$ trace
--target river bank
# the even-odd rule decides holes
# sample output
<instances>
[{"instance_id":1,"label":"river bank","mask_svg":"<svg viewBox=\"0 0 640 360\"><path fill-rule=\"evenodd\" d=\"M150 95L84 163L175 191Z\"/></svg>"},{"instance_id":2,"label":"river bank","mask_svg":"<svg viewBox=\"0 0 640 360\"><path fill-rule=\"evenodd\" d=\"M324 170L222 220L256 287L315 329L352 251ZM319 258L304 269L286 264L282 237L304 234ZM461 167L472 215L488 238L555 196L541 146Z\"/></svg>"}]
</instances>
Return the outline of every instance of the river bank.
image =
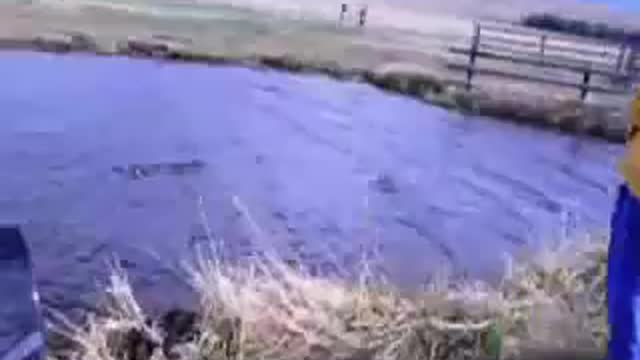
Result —
<instances>
[{"instance_id":1,"label":"river bank","mask_svg":"<svg viewBox=\"0 0 640 360\"><path fill-rule=\"evenodd\" d=\"M469 92L465 90L459 79L447 71L440 43L451 41L461 41L467 34L457 25L450 27L458 31L441 38L433 34L421 38L422 43L413 43L420 35L388 30L336 29L334 25L324 23L296 24L297 28L288 30L286 37L277 31L272 36L269 26L254 21L251 26L268 26L262 31L268 35L246 34L247 28L238 24L213 25L213 31L223 29L219 40L198 41L193 30L180 29L170 32L173 23L140 21L140 15L124 15L115 11L99 10L101 24L90 31L78 21L82 16L56 11L54 26L29 26L26 20L47 22L47 15L32 9L13 10L21 21L8 21L5 32L0 29L0 49L13 50L32 50L62 53L76 52L102 56L123 56L181 63L197 63L216 66L234 65L299 73L322 74L338 80L363 82L378 88L466 114L492 117L523 124L550 128L577 135L587 135L618 143L623 142L626 128L625 109L593 103L583 103L568 96L537 92L531 86L515 90L490 81ZM266 44L231 46L227 34L236 30L241 33L238 37L252 41L266 37ZM316 43L321 40L321 50L300 46L305 39ZM393 47L382 46L384 40L397 45ZM416 46L423 47L420 51L410 50ZM81 13L89 19L97 17Z\"/></svg>"},{"instance_id":2,"label":"river bank","mask_svg":"<svg viewBox=\"0 0 640 360\"><path fill-rule=\"evenodd\" d=\"M198 252L185 268L185 277L199 300L196 310L173 310L158 318L149 318L137 301L125 271L115 262L104 292L102 313L90 315L77 325L56 312L51 317L50 355L57 359L134 360L167 359L181 360L205 358L228 359L402 360L411 359L598 359L604 352L607 336L605 297L606 255L607 244L601 237L577 239L567 246L542 252L531 258L508 266L509 271L499 286L495 287L476 281L455 281L444 277L421 290L401 292L370 273L364 263L358 283L325 276L312 276L304 266L288 264L274 255L251 259L240 265L230 265L204 251Z\"/></svg>"}]
</instances>

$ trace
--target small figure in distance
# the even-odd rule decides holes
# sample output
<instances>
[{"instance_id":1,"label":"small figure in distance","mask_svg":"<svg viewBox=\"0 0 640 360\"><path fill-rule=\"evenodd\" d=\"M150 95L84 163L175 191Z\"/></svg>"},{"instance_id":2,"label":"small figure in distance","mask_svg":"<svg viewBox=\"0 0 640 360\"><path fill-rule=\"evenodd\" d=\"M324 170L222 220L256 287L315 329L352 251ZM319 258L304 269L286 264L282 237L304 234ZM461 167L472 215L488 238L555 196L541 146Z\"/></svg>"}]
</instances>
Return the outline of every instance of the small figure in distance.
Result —
<instances>
[{"instance_id":1,"label":"small figure in distance","mask_svg":"<svg viewBox=\"0 0 640 360\"><path fill-rule=\"evenodd\" d=\"M346 15L348 11L348 6L346 3L342 3L341 5L340 18L339 16L340 24L342 24L343 23Z\"/></svg>"},{"instance_id":2,"label":"small figure in distance","mask_svg":"<svg viewBox=\"0 0 640 360\"><path fill-rule=\"evenodd\" d=\"M360 27L364 27L366 23L367 14L368 10L368 6L366 5L360 9L359 14L359 23Z\"/></svg>"}]
</instances>

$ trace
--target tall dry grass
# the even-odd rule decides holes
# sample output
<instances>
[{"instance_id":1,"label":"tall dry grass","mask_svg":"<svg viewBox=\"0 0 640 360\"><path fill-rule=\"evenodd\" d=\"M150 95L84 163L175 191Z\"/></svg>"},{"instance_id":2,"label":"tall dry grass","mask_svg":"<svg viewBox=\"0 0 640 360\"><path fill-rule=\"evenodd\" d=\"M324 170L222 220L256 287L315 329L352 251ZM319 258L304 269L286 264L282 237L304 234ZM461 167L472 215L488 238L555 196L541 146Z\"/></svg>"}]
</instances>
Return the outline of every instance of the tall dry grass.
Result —
<instances>
[{"instance_id":1,"label":"tall dry grass","mask_svg":"<svg viewBox=\"0 0 640 360\"><path fill-rule=\"evenodd\" d=\"M94 360L184 360L209 359L232 360L325 360L334 359L349 360L475 359L485 357L497 359L517 359L523 344L535 344L539 347L604 349L607 337L606 312L606 277L607 239L603 236L592 235L572 239L537 253L524 261L507 261L503 282L493 287L480 281L453 281L441 276L418 292L407 295L373 274L367 262L363 262L359 281L310 275L303 265L290 265L271 250L236 264L224 261L221 241L196 249L194 257L185 263L186 277L198 297L199 305L195 312L178 311L163 319L150 319L137 301L125 271L115 261L104 290L105 306L101 314L88 314L83 324L76 324L57 312L51 312L52 331L70 341L67 345L51 349L51 358ZM234 205L243 215L256 238L267 241L251 214L238 200L234 198ZM201 221L209 239L213 239L200 199Z\"/></svg>"},{"instance_id":2,"label":"tall dry grass","mask_svg":"<svg viewBox=\"0 0 640 360\"><path fill-rule=\"evenodd\" d=\"M378 359L382 360L433 359L473 359L485 356L496 358L517 358L519 346L525 342L534 342L543 346L568 347L604 347L606 338L605 287L606 239L591 237L554 250L541 252L530 261L511 265L501 285L494 288L480 282L455 283L444 281L433 283L417 294L403 295L387 285L382 286L365 270L360 282L312 276L301 267L294 268L273 255L250 259L242 265L231 265L212 255L216 251L199 251L187 267L188 280L198 294L200 303L190 337L165 343L172 330L147 317L136 300L126 274L120 267L114 266L105 293L107 306L103 315L88 315L85 323L77 325L58 315L52 318L53 330L71 339L73 345L66 349L54 349L51 356L61 358L99 360L141 359L313 359Z\"/></svg>"}]
</instances>

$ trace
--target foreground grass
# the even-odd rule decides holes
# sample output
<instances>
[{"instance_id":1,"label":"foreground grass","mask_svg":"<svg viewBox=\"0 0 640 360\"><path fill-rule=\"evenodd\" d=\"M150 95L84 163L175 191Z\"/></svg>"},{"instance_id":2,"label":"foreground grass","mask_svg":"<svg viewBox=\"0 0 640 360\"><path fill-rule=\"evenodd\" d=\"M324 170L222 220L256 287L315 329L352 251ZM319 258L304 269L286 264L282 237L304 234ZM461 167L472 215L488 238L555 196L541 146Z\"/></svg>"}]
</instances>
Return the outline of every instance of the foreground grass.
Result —
<instances>
[{"instance_id":1,"label":"foreground grass","mask_svg":"<svg viewBox=\"0 0 640 360\"><path fill-rule=\"evenodd\" d=\"M199 297L199 306L196 312L175 311L160 319L149 319L136 300L125 272L115 265L104 294L108 304L102 314L89 314L84 323L75 324L58 314L51 318L52 332L68 339L67 345L52 348L50 356L54 358L98 360L143 359L380 359L388 360L429 359L527 358L519 351L532 344L538 348L603 349L606 339L605 289L606 247L605 240L588 238L556 250L542 252L530 261L509 266L504 280L497 288L478 282L455 283L444 281L430 284L418 293L405 295L377 281L364 269L359 282L310 276L303 268L293 268L273 255L249 260L243 265L229 265L202 251L187 265L188 278Z\"/></svg>"}]
</instances>

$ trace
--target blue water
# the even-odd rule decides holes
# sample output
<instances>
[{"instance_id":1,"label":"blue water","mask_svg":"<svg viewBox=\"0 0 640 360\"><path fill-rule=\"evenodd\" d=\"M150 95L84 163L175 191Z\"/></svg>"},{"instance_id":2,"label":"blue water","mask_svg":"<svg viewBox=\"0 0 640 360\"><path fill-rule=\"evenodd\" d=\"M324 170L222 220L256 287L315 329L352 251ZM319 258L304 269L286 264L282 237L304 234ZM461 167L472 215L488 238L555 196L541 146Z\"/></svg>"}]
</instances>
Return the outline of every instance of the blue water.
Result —
<instances>
[{"instance_id":1,"label":"blue water","mask_svg":"<svg viewBox=\"0 0 640 360\"><path fill-rule=\"evenodd\" d=\"M467 117L358 84L233 67L213 68L191 65L172 65L120 58L98 58L14 52L0 54L0 170L0 221L21 224L34 252L36 276L46 305L76 307L91 302L97 280L105 277L105 259L116 253L133 275L134 284L143 300L159 307L174 306L184 284L171 268L203 240L202 213L207 218L215 238L223 240L228 252L237 258L269 245L279 250L283 257L301 260L321 273L356 264L363 250L378 252L382 269L399 285L416 285L444 266L479 277L499 274L503 253L513 253L562 236L567 227L586 232L606 229L612 198L611 190L619 180L613 166L621 150L618 146L526 128L492 120ZM127 167L132 164L182 164L194 162L205 165L192 171L165 170L156 172ZM233 204L236 196L262 230L258 237L251 231L246 214Z\"/></svg>"}]
</instances>

